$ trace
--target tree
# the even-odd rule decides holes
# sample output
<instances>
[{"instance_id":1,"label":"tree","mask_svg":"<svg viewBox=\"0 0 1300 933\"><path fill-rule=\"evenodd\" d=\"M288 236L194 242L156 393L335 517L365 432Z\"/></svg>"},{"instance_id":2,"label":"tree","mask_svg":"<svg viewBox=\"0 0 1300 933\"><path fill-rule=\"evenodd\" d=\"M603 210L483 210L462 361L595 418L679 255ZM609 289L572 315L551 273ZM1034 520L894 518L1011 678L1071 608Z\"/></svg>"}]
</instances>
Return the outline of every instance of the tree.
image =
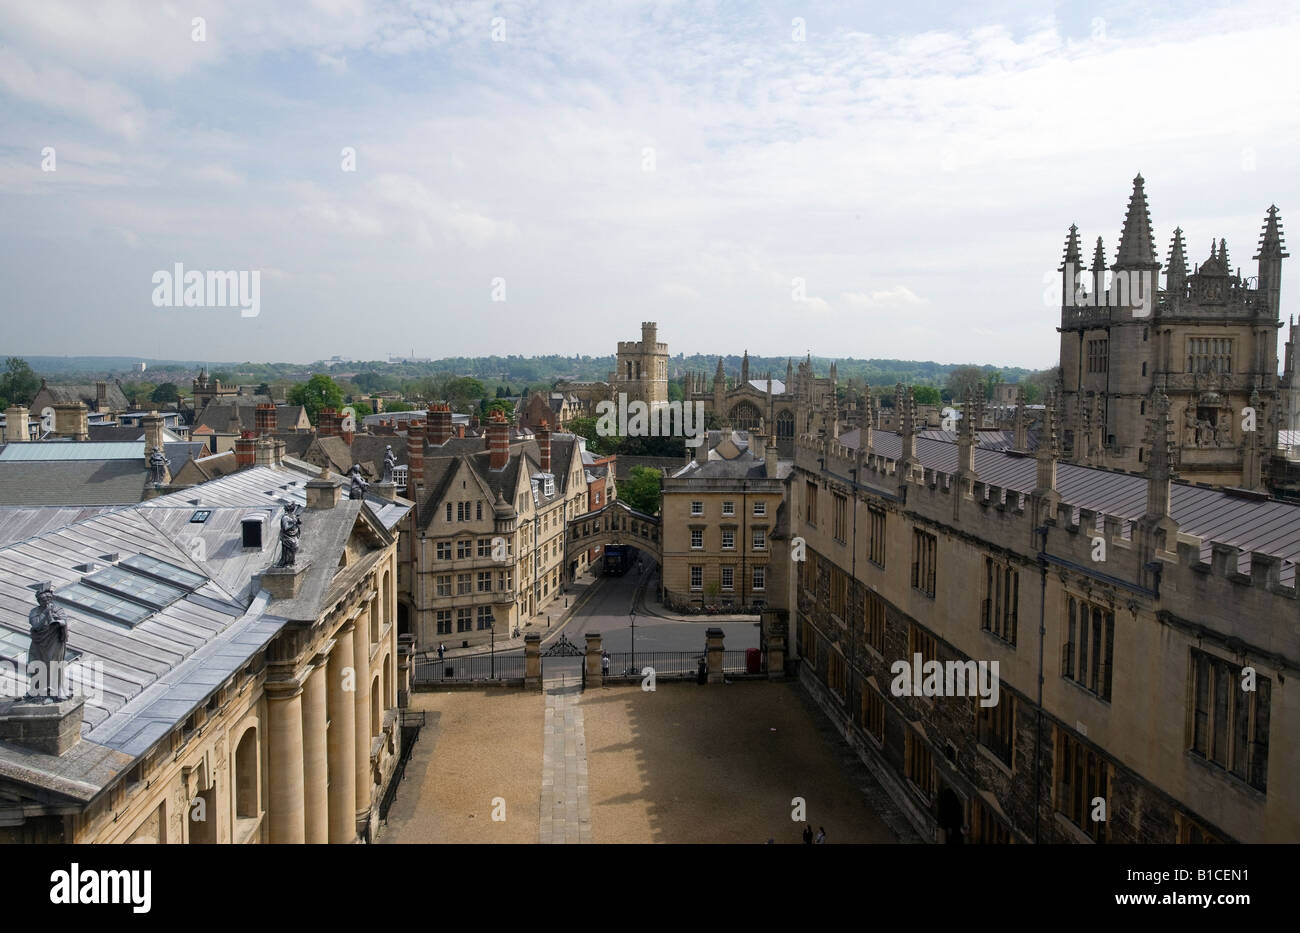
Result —
<instances>
[{"instance_id":1,"label":"tree","mask_svg":"<svg viewBox=\"0 0 1300 933\"><path fill-rule=\"evenodd\" d=\"M619 498L629 507L646 514L653 515L657 513L660 505L662 472L654 468L642 466L634 466L630 472L629 476L619 484Z\"/></svg>"},{"instance_id":2,"label":"tree","mask_svg":"<svg viewBox=\"0 0 1300 933\"><path fill-rule=\"evenodd\" d=\"M149 396L150 401L161 404L172 403L178 403L180 398L178 387L173 383L164 383L157 386Z\"/></svg>"},{"instance_id":3,"label":"tree","mask_svg":"<svg viewBox=\"0 0 1300 933\"><path fill-rule=\"evenodd\" d=\"M270 385L263 381L258 387L255 394L271 397L272 393Z\"/></svg>"},{"instance_id":4,"label":"tree","mask_svg":"<svg viewBox=\"0 0 1300 933\"><path fill-rule=\"evenodd\" d=\"M913 392L915 402L920 405L939 405L941 401L940 393L938 389L932 386L915 386Z\"/></svg>"},{"instance_id":5,"label":"tree","mask_svg":"<svg viewBox=\"0 0 1300 933\"><path fill-rule=\"evenodd\" d=\"M400 401L394 401L384 400L384 412L402 412L415 410L414 406L408 403Z\"/></svg>"},{"instance_id":6,"label":"tree","mask_svg":"<svg viewBox=\"0 0 1300 933\"><path fill-rule=\"evenodd\" d=\"M6 362L6 371L0 375L0 394L12 404L29 406L41 387L41 381L24 359L17 357L9 357Z\"/></svg>"},{"instance_id":7,"label":"tree","mask_svg":"<svg viewBox=\"0 0 1300 933\"><path fill-rule=\"evenodd\" d=\"M445 394L448 401L456 411L464 411L472 402L483 398L486 393L483 384L473 377L464 376L452 379L445 384Z\"/></svg>"},{"instance_id":8,"label":"tree","mask_svg":"<svg viewBox=\"0 0 1300 933\"><path fill-rule=\"evenodd\" d=\"M991 400L993 396L994 387L1003 381L1003 373L999 370L994 370L987 373L984 378L984 397Z\"/></svg>"},{"instance_id":9,"label":"tree","mask_svg":"<svg viewBox=\"0 0 1300 933\"><path fill-rule=\"evenodd\" d=\"M508 420L512 415L515 407L509 401L499 398L491 400L484 398L480 404L481 414L486 418L490 418L494 411L501 411Z\"/></svg>"},{"instance_id":10,"label":"tree","mask_svg":"<svg viewBox=\"0 0 1300 933\"><path fill-rule=\"evenodd\" d=\"M360 419L375 413L369 402L351 400L347 403L354 408L356 418Z\"/></svg>"},{"instance_id":11,"label":"tree","mask_svg":"<svg viewBox=\"0 0 1300 933\"><path fill-rule=\"evenodd\" d=\"M343 393L337 384L327 375L318 374L311 377L307 382L295 385L288 393L288 401L292 404L304 406L312 424L316 424L318 415L321 410L327 408L339 409L343 403Z\"/></svg>"},{"instance_id":12,"label":"tree","mask_svg":"<svg viewBox=\"0 0 1300 933\"><path fill-rule=\"evenodd\" d=\"M964 399L965 393L969 390L972 396L984 392L984 374L980 368L973 366L958 366L950 372L947 379L946 388L951 400L958 402Z\"/></svg>"}]
</instances>

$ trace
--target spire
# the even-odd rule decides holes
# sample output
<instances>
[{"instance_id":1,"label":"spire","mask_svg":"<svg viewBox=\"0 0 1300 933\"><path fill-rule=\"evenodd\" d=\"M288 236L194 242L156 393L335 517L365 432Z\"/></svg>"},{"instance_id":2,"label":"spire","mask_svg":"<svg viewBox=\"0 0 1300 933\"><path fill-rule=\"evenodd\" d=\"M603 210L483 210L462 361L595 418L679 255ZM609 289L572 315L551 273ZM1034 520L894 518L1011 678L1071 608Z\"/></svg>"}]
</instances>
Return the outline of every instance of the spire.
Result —
<instances>
[{"instance_id":1,"label":"spire","mask_svg":"<svg viewBox=\"0 0 1300 933\"><path fill-rule=\"evenodd\" d=\"M1091 270L1095 272L1105 270L1107 265L1105 255L1102 236L1098 236L1096 242L1092 263Z\"/></svg>"},{"instance_id":2,"label":"spire","mask_svg":"<svg viewBox=\"0 0 1300 933\"><path fill-rule=\"evenodd\" d=\"M1054 517L1059 495L1056 489L1057 471L1057 411L1058 397L1054 388L1047 396L1044 415L1044 421L1036 455L1036 486L1031 495L1037 502L1035 517L1036 524L1041 524Z\"/></svg>"},{"instance_id":3,"label":"spire","mask_svg":"<svg viewBox=\"0 0 1300 933\"><path fill-rule=\"evenodd\" d=\"M1075 269L1080 268L1082 263L1080 242L1077 225L1071 224L1063 253L1062 265L1056 270L1063 272L1072 264Z\"/></svg>"},{"instance_id":4,"label":"spire","mask_svg":"<svg viewBox=\"0 0 1300 933\"><path fill-rule=\"evenodd\" d=\"M1157 265L1147 199L1143 187L1144 181L1140 173L1135 178L1121 235L1115 267L1120 268Z\"/></svg>"},{"instance_id":5,"label":"spire","mask_svg":"<svg viewBox=\"0 0 1300 933\"><path fill-rule=\"evenodd\" d=\"M1019 385L1017 393L1014 427L1015 434L1014 441L1014 449L1022 452L1027 450L1028 446L1026 414L1023 385Z\"/></svg>"},{"instance_id":6,"label":"spire","mask_svg":"<svg viewBox=\"0 0 1300 933\"><path fill-rule=\"evenodd\" d=\"M787 392L791 391L791 387L793 380L793 372L791 358L787 358L787 362L785 383Z\"/></svg>"},{"instance_id":7,"label":"spire","mask_svg":"<svg viewBox=\"0 0 1300 933\"><path fill-rule=\"evenodd\" d=\"M1220 246L1219 255L1219 259L1229 273L1231 272L1231 267L1229 263L1229 259L1226 244L1226 239L1221 238L1219 242Z\"/></svg>"},{"instance_id":8,"label":"spire","mask_svg":"<svg viewBox=\"0 0 1300 933\"><path fill-rule=\"evenodd\" d=\"M747 385L749 382L749 359L747 350L745 350L742 360L741 367L741 376L740 380L742 385Z\"/></svg>"},{"instance_id":9,"label":"spire","mask_svg":"<svg viewBox=\"0 0 1300 933\"><path fill-rule=\"evenodd\" d=\"M1258 246L1258 252L1253 258L1257 260L1264 259L1276 259L1289 258L1282 237L1281 222L1278 216L1278 209L1272 204L1268 210Z\"/></svg>"},{"instance_id":10,"label":"spire","mask_svg":"<svg viewBox=\"0 0 1300 933\"><path fill-rule=\"evenodd\" d=\"M1155 539L1143 542L1146 548L1172 550L1177 535L1178 527L1171 517L1170 496L1171 482L1174 476L1171 442L1171 426L1169 399L1158 385L1152 395L1153 416L1148 421L1148 443L1150 448L1147 460L1147 507L1143 522L1145 528Z\"/></svg>"},{"instance_id":11,"label":"spire","mask_svg":"<svg viewBox=\"0 0 1300 933\"><path fill-rule=\"evenodd\" d=\"M1171 280L1175 275L1185 278L1187 274L1186 249L1182 230L1179 226L1174 232L1171 242L1170 250L1167 262L1168 267L1167 273Z\"/></svg>"},{"instance_id":12,"label":"spire","mask_svg":"<svg viewBox=\"0 0 1300 933\"><path fill-rule=\"evenodd\" d=\"M972 395L969 386L963 392L962 406L963 410L958 426L958 473L964 477L971 477L975 474L974 465L974 455L975 433L973 423ZM963 485L963 492L967 491Z\"/></svg>"}]
</instances>

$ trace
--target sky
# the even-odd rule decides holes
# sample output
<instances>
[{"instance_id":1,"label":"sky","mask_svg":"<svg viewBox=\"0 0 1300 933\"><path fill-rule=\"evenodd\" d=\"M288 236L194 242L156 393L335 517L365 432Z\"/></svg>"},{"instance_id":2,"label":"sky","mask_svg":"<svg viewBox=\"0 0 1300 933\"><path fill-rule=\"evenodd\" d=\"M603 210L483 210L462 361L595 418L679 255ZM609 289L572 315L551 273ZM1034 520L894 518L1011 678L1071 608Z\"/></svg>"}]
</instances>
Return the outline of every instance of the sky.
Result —
<instances>
[{"instance_id":1,"label":"sky","mask_svg":"<svg viewBox=\"0 0 1300 933\"><path fill-rule=\"evenodd\" d=\"M1300 7L1285 4L951 3L524 2L335 0L132 3L44 0L0 6L0 353L305 362L331 357L609 354L653 319L670 352L913 359L1047 368L1057 362L1058 267L1068 226L1077 223L1088 254L1100 235L1112 262L1134 175L1143 173L1162 263L1175 225L1182 228L1194 263L1207 258L1211 238L1227 238L1230 260L1248 276L1267 207L1300 216L1298 109ZM239 271L260 284L255 316L234 305L187 307L157 283L180 262L184 271ZM1299 259L1284 264L1282 315L1300 288Z\"/></svg>"}]
</instances>

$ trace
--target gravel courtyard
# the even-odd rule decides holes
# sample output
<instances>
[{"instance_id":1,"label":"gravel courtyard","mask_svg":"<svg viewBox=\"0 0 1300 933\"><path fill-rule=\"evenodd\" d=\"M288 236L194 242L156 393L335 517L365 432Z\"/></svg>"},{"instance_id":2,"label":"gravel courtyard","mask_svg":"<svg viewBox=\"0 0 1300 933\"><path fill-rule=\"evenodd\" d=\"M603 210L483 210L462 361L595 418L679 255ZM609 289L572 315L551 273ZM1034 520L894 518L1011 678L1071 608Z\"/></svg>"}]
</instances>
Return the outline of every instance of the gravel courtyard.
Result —
<instances>
[{"instance_id":1,"label":"gravel courtyard","mask_svg":"<svg viewBox=\"0 0 1300 933\"><path fill-rule=\"evenodd\" d=\"M570 751L570 771L580 773L582 808L567 811L572 841L581 812L584 838L596 843L798 843L804 824L791 821L792 797L804 798L808 823L826 828L828 844L899 842L875 809L888 806L874 782L795 683L740 682L723 686L661 682L654 693L630 685L591 689L576 699L578 736L559 737L556 755ZM555 790L551 765L543 788L544 725L565 720L546 717L547 697L518 690L488 689L413 694L413 708L425 710L427 718L379 843L537 843L541 834L563 836L565 812L553 798L573 797L573 777L566 792L547 796L548 816L544 827L540 814L545 793ZM506 821L492 821L492 797L506 800ZM586 767L573 768L574 749Z\"/></svg>"}]
</instances>

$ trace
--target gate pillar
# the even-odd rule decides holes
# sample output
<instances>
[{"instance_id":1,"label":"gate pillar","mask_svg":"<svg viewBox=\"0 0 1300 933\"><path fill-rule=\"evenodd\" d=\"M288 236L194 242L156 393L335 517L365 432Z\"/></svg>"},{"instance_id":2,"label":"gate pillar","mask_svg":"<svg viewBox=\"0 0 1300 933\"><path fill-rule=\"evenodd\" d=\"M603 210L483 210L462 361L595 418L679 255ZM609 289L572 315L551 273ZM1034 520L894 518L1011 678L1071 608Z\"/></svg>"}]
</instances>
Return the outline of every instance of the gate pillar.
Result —
<instances>
[{"instance_id":1,"label":"gate pillar","mask_svg":"<svg viewBox=\"0 0 1300 933\"><path fill-rule=\"evenodd\" d=\"M597 632L589 632L585 634L586 644L585 669L585 686L599 687L603 685L603 680L601 660L602 656L602 635Z\"/></svg>"}]
</instances>

